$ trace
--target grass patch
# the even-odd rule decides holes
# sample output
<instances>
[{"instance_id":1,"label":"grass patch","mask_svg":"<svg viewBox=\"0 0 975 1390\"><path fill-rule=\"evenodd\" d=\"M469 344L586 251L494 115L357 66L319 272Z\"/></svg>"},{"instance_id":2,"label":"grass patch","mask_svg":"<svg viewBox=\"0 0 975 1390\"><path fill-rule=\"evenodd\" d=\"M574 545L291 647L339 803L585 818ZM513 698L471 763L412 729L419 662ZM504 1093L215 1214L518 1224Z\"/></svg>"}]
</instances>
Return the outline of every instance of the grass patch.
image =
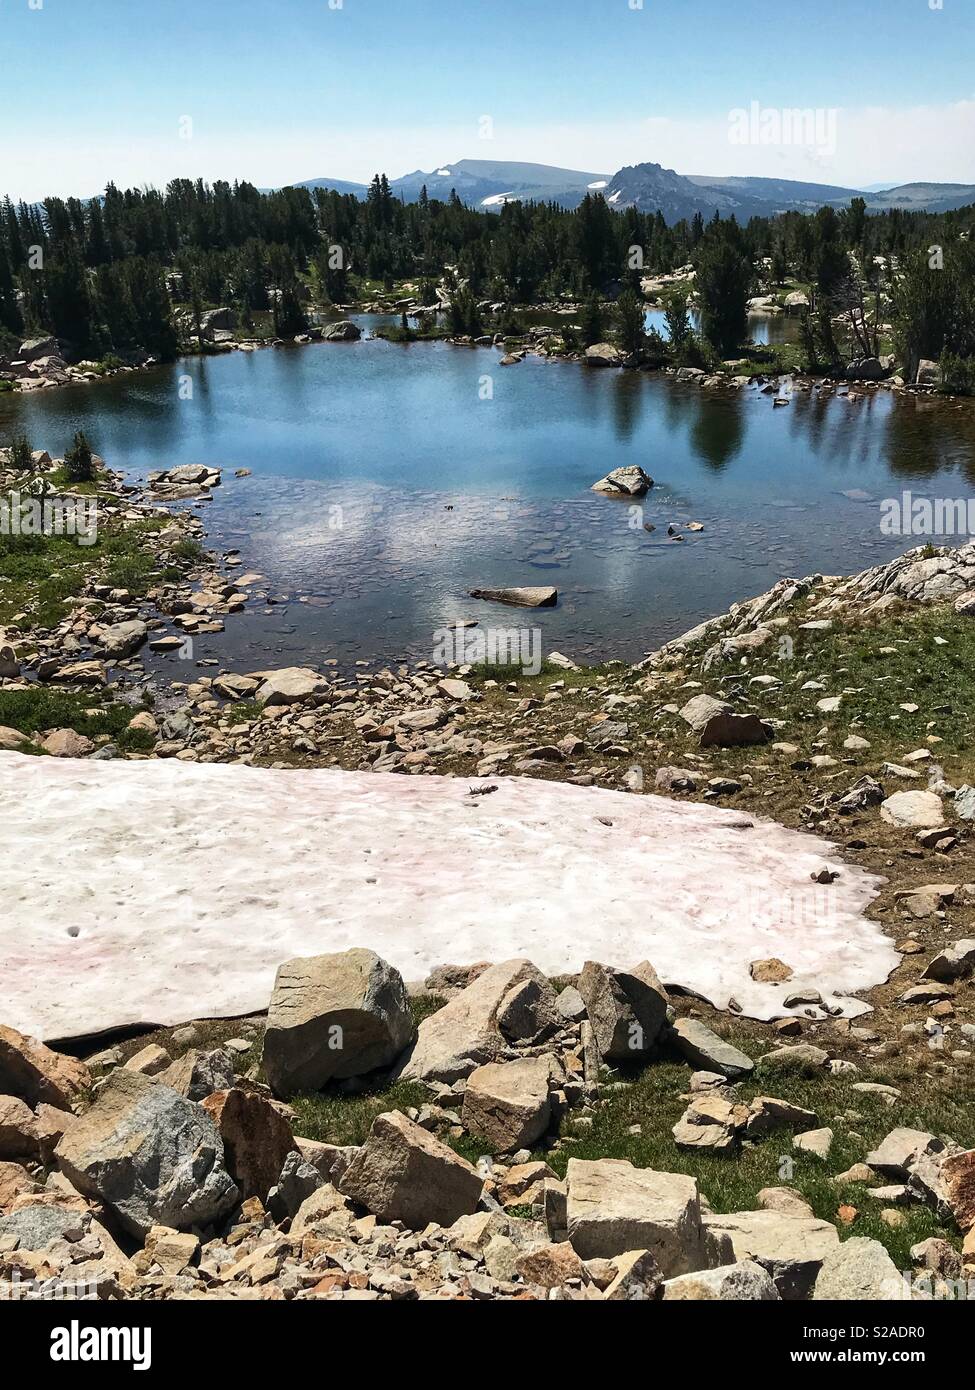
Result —
<instances>
[{"instance_id":1,"label":"grass patch","mask_svg":"<svg viewBox=\"0 0 975 1390\"><path fill-rule=\"evenodd\" d=\"M27 735L53 728L69 728L89 738L106 735L133 751L141 751L152 746L151 736L139 731L129 731L127 726L138 710L131 705L118 703L98 707L95 696L83 697L42 686L36 686L26 690L0 690L0 725L15 729Z\"/></svg>"},{"instance_id":2,"label":"grass patch","mask_svg":"<svg viewBox=\"0 0 975 1390\"><path fill-rule=\"evenodd\" d=\"M868 1236L883 1242L900 1268L910 1268L909 1247L930 1235L940 1235L960 1245L959 1232L943 1227L932 1210L915 1204L904 1208L905 1225L892 1229L879 1218L885 1204L868 1195L867 1187L885 1185L886 1179L836 1185L830 1179L859 1162L893 1129L901 1125L951 1136L964 1145L975 1146L975 1079L965 1084L920 1074L915 1066L902 1077L893 1075L888 1061L876 1072L861 1064L860 1075L834 1077L827 1072L814 1078L756 1076L739 1084L734 1095L744 1104L763 1094L787 1100L817 1113L820 1125L834 1129L833 1147L826 1162L792 1149L792 1133L783 1129L741 1149L737 1154L707 1156L677 1149L671 1130L685 1110L690 1072L685 1062L658 1061L630 1075L625 1090L607 1093L595 1109L591 1129L574 1124L572 1111L563 1123L564 1148L535 1154L564 1176L569 1157L628 1159L637 1166L692 1175L717 1213L756 1209L758 1192L764 1187L790 1186L808 1201L819 1218L838 1224L841 1236ZM768 1036L742 1027L718 1024L726 1038L756 1056L774 1046ZM902 1097L890 1107L881 1097L851 1090L856 1081L877 1081L900 1088ZM840 1205L856 1207L857 1216L849 1226L837 1221ZM640 1124L640 1135L626 1132Z\"/></svg>"}]
</instances>

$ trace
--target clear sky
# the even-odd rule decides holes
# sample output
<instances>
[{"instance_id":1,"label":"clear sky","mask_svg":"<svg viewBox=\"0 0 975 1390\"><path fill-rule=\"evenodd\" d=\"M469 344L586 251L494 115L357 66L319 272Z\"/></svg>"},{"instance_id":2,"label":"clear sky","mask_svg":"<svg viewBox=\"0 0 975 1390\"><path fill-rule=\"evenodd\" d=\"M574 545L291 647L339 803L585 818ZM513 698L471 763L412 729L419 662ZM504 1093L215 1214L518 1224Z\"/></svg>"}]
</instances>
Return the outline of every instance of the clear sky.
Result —
<instances>
[{"instance_id":1,"label":"clear sky","mask_svg":"<svg viewBox=\"0 0 975 1390\"><path fill-rule=\"evenodd\" d=\"M98 192L106 182L161 185L174 176L245 178L265 187L318 176L365 181L379 169L394 175L469 158L537 161L611 174L624 165L653 159L684 173L765 175L857 186L918 180L975 182L975 0L641 0L540 0L0 0L0 191L23 198ZM728 114L754 104L764 111L817 108L832 139L734 143Z\"/></svg>"}]
</instances>

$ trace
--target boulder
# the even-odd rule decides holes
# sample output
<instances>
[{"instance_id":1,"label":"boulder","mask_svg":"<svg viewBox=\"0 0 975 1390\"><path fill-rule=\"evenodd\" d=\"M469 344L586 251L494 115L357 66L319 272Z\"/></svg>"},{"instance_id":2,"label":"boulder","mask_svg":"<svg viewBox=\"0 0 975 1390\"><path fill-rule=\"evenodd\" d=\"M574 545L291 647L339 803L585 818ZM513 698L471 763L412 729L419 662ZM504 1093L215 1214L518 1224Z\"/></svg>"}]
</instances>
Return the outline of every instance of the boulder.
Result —
<instances>
[{"instance_id":1,"label":"boulder","mask_svg":"<svg viewBox=\"0 0 975 1390\"><path fill-rule=\"evenodd\" d=\"M95 629L94 637L105 656L111 659L119 660L129 656L141 647L147 639L148 629L145 622L134 619Z\"/></svg>"},{"instance_id":2,"label":"boulder","mask_svg":"<svg viewBox=\"0 0 975 1390\"><path fill-rule=\"evenodd\" d=\"M558 592L556 588L549 586L537 586L494 589L477 589L470 591L470 597L497 602L511 606L528 607L553 607L557 605Z\"/></svg>"},{"instance_id":3,"label":"boulder","mask_svg":"<svg viewBox=\"0 0 975 1390\"><path fill-rule=\"evenodd\" d=\"M36 1039L32 1039L10 1027L0 1025L0 1093L18 1096L32 1106L43 1103L68 1111L73 1101L92 1086L92 1075L81 1061L52 1050Z\"/></svg>"},{"instance_id":4,"label":"boulder","mask_svg":"<svg viewBox=\"0 0 975 1390\"><path fill-rule=\"evenodd\" d=\"M788 1300L801 1299L809 1296L826 1255L838 1245L839 1237L835 1226L816 1218L770 1210L721 1214L706 1213L703 1225L714 1244L730 1249L732 1261L754 1260L769 1273L781 1298Z\"/></svg>"},{"instance_id":5,"label":"boulder","mask_svg":"<svg viewBox=\"0 0 975 1390\"><path fill-rule=\"evenodd\" d=\"M549 981L542 975L536 974L521 980L513 986L503 998L498 1010L497 1022L501 1032L512 1043L536 1041L554 1031L561 1023L555 991Z\"/></svg>"},{"instance_id":6,"label":"boulder","mask_svg":"<svg viewBox=\"0 0 975 1390\"><path fill-rule=\"evenodd\" d=\"M691 698L679 711L680 715L700 737L700 747L717 746L726 747L762 744L773 737L773 728L754 714L736 712L734 706L703 693Z\"/></svg>"},{"instance_id":7,"label":"boulder","mask_svg":"<svg viewBox=\"0 0 975 1390\"><path fill-rule=\"evenodd\" d=\"M919 829L941 827L944 823L944 812L941 798L933 792L914 790L894 793L883 801L880 807L881 819L895 827Z\"/></svg>"},{"instance_id":8,"label":"boulder","mask_svg":"<svg viewBox=\"0 0 975 1390\"><path fill-rule=\"evenodd\" d=\"M933 958L923 973L921 979L929 979L944 983L951 983L971 975L975 964L975 939L961 939L946 948Z\"/></svg>"},{"instance_id":9,"label":"boulder","mask_svg":"<svg viewBox=\"0 0 975 1390\"><path fill-rule=\"evenodd\" d=\"M754 1069L754 1064L748 1056L718 1036L697 1019L683 1018L675 1021L667 1038L693 1066L718 1073L731 1080L738 1080L748 1076Z\"/></svg>"},{"instance_id":10,"label":"boulder","mask_svg":"<svg viewBox=\"0 0 975 1390\"><path fill-rule=\"evenodd\" d=\"M50 732L42 741L41 746L48 755L60 758L76 758L83 757L94 751L95 745L91 740L68 727Z\"/></svg>"},{"instance_id":11,"label":"boulder","mask_svg":"<svg viewBox=\"0 0 975 1390\"><path fill-rule=\"evenodd\" d=\"M611 1263L617 1273L605 1290L603 1296L605 1301L640 1301L657 1299L663 1286L662 1274L651 1251L631 1251L615 1257Z\"/></svg>"},{"instance_id":12,"label":"boulder","mask_svg":"<svg viewBox=\"0 0 975 1390\"><path fill-rule=\"evenodd\" d=\"M820 1073L829 1061L828 1053L810 1044L798 1044L790 1046L784 1046L762 1056L760 1060L760 1071L766 1075L793 1075L813 1077Z\"/></svg>"},{"instance_id":13,"label":"boulder","mask_svg":"<svg viewBox=\"0 0 975 1390\"><path fill-rule=\"evenodd\" d=\"M256 1197L266 1203L269 1189L277 1183L286 1159L296 1148L290 1125L278 1109L261 1096L238 1088L214 1092L202 1102L203 1107L212 1118L223 1142L226 1165L243 1198Z\"/></svg>"},{"instance_id":14,"label":"boulder","mask_svg":"<svg viewBox=\"0 0 975 1390\"><path fill-rule=\"evenodd\" d=\"M816 1114L790 1102L771 1097L762 1096L752 1100L750 1107L750 1113L747 1124L747 1137L752 1138L759 1138L780 1129L786 1129L798 1133L813 1129L819 1123Z\"/></svg>"},{"instance_id":15,"label":"boulder","mask_svg":"<svg viewBox=\"0 0 975 1390\"><path fill-rule=\"evenodd\" d=\"M11 1161L1 1161L0 1166L0 1213L10 1208L18 1197L25 1195L34 1195L42 1191L42 1185L34 1180L28 1171L22 1164Z\"/></svg>"},{"instance_id":16,"label":"boulder","mask_svg":"<svg viewBox=\"0 0 975 1390\"><path fill-rule=\"evenodd\" d=\"M78 1191L106 1203L129 1233L143 1239L153 1225L162 1224L180 1230L217 1221L235 1205L239 1194L224 1164L223 1142L211 1117L200 1107L159 1081L119 1068L107 1078L90 1110L68 1129L54 1153L59 1168Z\"/></svg>"},{"instance_id":17,"label":"boulder","mask_svg":"<svg viewBox=\"0 0 975 1390\"><path fill-rule=\"evenodd\" d=\"M361 330L355 323L346 320L330 324L322 332L322 341L340 341L345 342L358 341L361 337Z\"/></svg>"},{"instance_id":18,"label":"boulder","mask_svg":"<svg viewBox=\"0 0 975 1390\"><path fill-rule=\"evenodd\" d=\"M948 1156L940 1166L940 1179L945 1201L961 1231L968 1232L975 1227L975 1149Z\"/></svg>"},{"instance_id":19,"label":"boulder","mask_svg":"<svg viewBox=\"0 0 975 1390\"><path fill-rule=\"evenodd\" d=\"M813 1301L910 1301L911 1295L908 1283L899 1271L884 1246L877 1240L861 1237L851 1237L826 1254L816 1279L812 1295Z\"/></svg>"},{"instance_id":20,"label":"boulder","mask_svg":"<svg viewBox=\"0 0 975 1390\"><path fill-rule=\"evenodd\" d=\"M578 979L578 991L584 1001L600 1056L608 1060L634 1060L647 1054L656 1042L667 1017L668 996L650 962L642 962L629 971L618 970L587 960Z\"/></svg>"},{"instance_id":21,"label":"boulder","mask_svg":"<svg viewBox=\"0 0 975 1390\"><path fill-rule=\"evenodd\" d=\"M921 359L918 364L915 380L917 385L930 386L939 386L942 381L942 371L938 362L931 360Z\"/></svg>"},{"instance_id":22,"label":"boulder","mask_svg":"<svg viewBox=\"0 0 975 1390\"><path fill-rule=\"evenodd\" d=\"M650 1250L666 1279L701 1268L705 1261L699 1194L695 1179L683 1175L636 1168L626 1160L602 1159L593 1161L569 1158L566 1179L566 1219L569 1240L582 1259L610 1258L635 1250Z\"/></svg>"},{"instance_id":23,"label":"boulder","mask_svg":"<svg viewBox=\"0 0 975 1390\"><path fill-rule=\"evenodd\" d=\"M270 1003L264 1042L264 1071L276 1094L287 1096L303 1090L318 1091L332 1079L356 1077L392 1064L413 1038L414 1027L405 986L400 973L369 949L355 948L344 952L290 960L279 966Z\"/></svg>"},{"instance_id":24,"label":"boulder","mask_svg":"<svg viewBox=\"0 0 975 1390\"><path fill-rule=\"evenodd\" d=\"M0 679L18 679L21 672L20 664L13 647L0 641Z\"/></svg>"},{"instance_id":25,"label":"boulder","mask_svg":"<svg viewBox=\"0 0 975 1390\"><path fill-rule=\"evenodd\" d=\"M640 466L632 465L614 469L604 477L593 484L591 490L621 497L642 497L653 487L653 481Z\"/></svg>"},{"instance_id":26,"label":"boulder","mask_svg":"<svg viewBox=\"0 0 975 1390\"><path fill-rule=\"evenodd\" d=\"M261 705L268 706L287 705L301 703L319 696L328 689L328 681L312 669L292 667L262 673L263 680L256 693L256 699Z\"/></svg>"},{"instance_id":27,"label":"boulder","mask_svg":"<svg viewBox=\"0 0 975 1390\"><path fill-rule=\"evenodd\" d=\"M31 363L45 357L60 356L60 346L56 337L50 336L25 340L19 347L17 360L27 363ZM48 455L47 463L52 461Z\"/></svg>"},{"instance_id":28,"label":"boulder","mask_svg":"<svg viewBox=\"0 0 975 1390\"><path fill-rule=\"evenodd\" d=\"M751 1260L746 1259L736 1263L709 1270L686 1274L666 1281L663 1286L662 1297L664 1301L780 1301L780 1296L768 1272L760 1265Z\"/></svg>"},{"instance_id":29,"label":"boulder","mask_svg":"<svg viewBox=\"0 0 975 1390\"><path fill-rule=\"evenodd\" d=\"M587 1272L582 1261L569 1242L562 1242L542 1245L533 1250L520 1254L515 1261L515 1270L525 1282L548 1290L563 1287L571 1280L587 1281Z\"/></svg>"},{"instance_id":30,"label":"boulder","mask_svg":"<svg viewBox=\"0 0 975 1390\"><path fill-rule=\"evenodd\" d=\"M339 1181L339 1190L385 1223L398 1220L416 1231L431 1223L450 1227L458 1218L476 1211L484 1182L472 1166L421 1127L397 1111L378 1115L366 1140Z\"/></svg>"},{"instance_id":31,"label":"boulder","mask_svg":"<svg viewBox=\"0 0 975 1390\"><path fill-rule=\"evenodd\" d=\"M212 688L215 694L225 699L233 701L244 701L252 699L256 694L261 684L259 678L232 673L224 673L214 679Z\"/></svg>"},{"instance_id":32,"label":"boulder","mask_svg":"<svg viewBox=\"0 0 975 1390\"><path fill-rule=\"evenodd\" d=\"M488 1063L474 1070L468 1079L463 1102L462 1123L469 1132L484 1140L497 1152L510 1152L532 1147L548 1128L551 1117L550 1098L557 1061L550 1053L541 1056L500 1063Z\"/></svg>"},{"instance_id":33,"label":"boulder","mask_svg":"<svg viewBox=\"0 0 975 1390\"><path fill-rule=\"evenodd\" d=\"M945 1152L945 1144L933 1134L908 1128L901 1127L890 1132L876 1149L866 1155L865 1162L874 1172L903 1183L922 1157L941 1157Z\"/></svg>"},{"instance_id":34,"label":"boulder","mask_svg":"<svg viewBox=\"0 0 975 1390\"><path fill-rule=\"evenodd\" d=\"M585 350L585 362L587 366L604 367L618 367L622 365L623 354L618 347L608 343L598 343L588 346Z\"/></svg>"},{"instance_id":35,"label":"boulder","mask_svg":"<svg viewBox=\"0 0 975 1390\"><path fill-rule=\"evenodd\" d=\"M530 980L539 986L539 998L544 1000L547 981L530 961L517 958L491 966L441 1008L420 1023L415 1045L401 1070L403 1079L451 1083L468 1076L479 1065L497 1060L506 1052L507 1041L499 1026L499 1015L506 1002L510 1003L512 990Z\"/></svg>"}]
</instances>

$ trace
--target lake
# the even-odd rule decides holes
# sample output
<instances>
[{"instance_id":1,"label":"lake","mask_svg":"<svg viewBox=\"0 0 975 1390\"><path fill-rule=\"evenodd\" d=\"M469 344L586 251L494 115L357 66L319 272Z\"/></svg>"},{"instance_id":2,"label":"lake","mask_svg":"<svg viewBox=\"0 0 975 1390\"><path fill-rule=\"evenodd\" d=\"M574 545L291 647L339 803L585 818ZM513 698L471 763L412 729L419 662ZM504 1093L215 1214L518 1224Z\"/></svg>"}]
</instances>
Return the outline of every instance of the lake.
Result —
<instances>
[{"instance_id":1,"label":"lake","mask_svg":"<svg viewBox=\"0 0 975 1390\"><path fill-rule=\"evenodd\" d=\"M357 344L318 344L196 359L94 385L0 397L0 438L23 427L37 446L61 454L80 428L109 463L139 478L154 469L201 461L224 469L224 484L202 508L213 548L240 549L245 567L263 574L277 603L228 621L226 633L206 638L206 654L239 668L322 661L432 656L434 631L454 618L478 618L484 626L537 625L546 650L560 650L580 660L635 659L686 628L788 575L858 570L920 542L881 535L879 501L907 490L928 496L967 496L975 479L975 411L877 391L856 401L796 392L785 409L758 391L708 391L657 373L607 371L531 358L501 369L497 351L428 343L400 346L367 337ZM470 599L472 587L556 584L559 607L528 613ZM611 468L638 463L656 480L641 512L589 490ZM679 544L667 536L668 525L694 520L705 528ZM382 320L359 315L366 332Z\"/></svg>"}]
</instances>

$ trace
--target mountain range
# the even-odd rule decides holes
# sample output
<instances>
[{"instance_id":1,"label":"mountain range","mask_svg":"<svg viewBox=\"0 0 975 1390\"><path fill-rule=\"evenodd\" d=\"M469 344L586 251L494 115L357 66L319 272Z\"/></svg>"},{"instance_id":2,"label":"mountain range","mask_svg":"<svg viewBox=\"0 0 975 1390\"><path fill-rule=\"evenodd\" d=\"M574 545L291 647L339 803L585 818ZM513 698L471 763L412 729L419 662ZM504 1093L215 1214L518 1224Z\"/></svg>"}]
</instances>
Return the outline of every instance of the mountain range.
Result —
<instances>
[{"instance_id":1,"label":"mountain range","mask_svg":"<svg viewBox=\"0 0 975 1390\"><path fill-rule=\"evenodd\" d=\"M428 171L417 170L389 181L394 196L415 203L425 186L429 197L446 200L452 191L467 205L495 211L509 201L548 201L572 209L589 193L601 192L615 209L634 207L645 213L661 212L669 224L699 213L707 219L719 212L724 218L734 214L739 220L791 211L809 212L826 205L844 207L856 196L864 197L868 211L879 213L896 207L916 211L944 212L975 203L975 185L916 182L895 187L852 188L773 178L683 175L650 161L621 169L615 174L588 172L517 161L463 160ZM368 185L322 177L304 181L296 186L312 189L322 187L365 198Z\"/></svg>"}]
</instances>

